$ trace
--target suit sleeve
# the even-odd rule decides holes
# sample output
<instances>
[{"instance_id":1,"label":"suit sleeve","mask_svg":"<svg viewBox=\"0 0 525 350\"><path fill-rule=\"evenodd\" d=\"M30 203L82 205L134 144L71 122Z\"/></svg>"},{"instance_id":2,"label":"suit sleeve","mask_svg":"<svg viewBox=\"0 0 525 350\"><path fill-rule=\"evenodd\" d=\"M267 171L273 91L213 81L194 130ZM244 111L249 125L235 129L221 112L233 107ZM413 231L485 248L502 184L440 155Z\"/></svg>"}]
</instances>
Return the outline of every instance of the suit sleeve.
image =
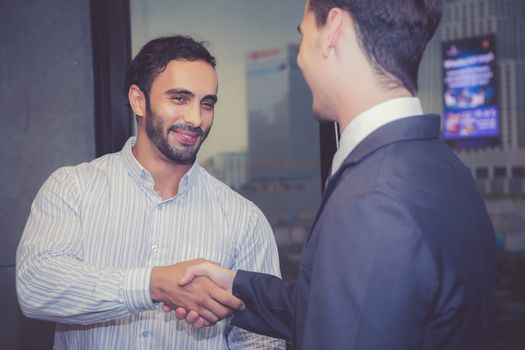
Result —
<instances>
[{"instance_id":1,"label":"suit sleeve","mask_svg":"<svg viewBox=\"0 0 525 350\"><path fill-rule=\"evenodd\" d=\"M251 272L239 270L235 278L233 285L233 294L242 300L246 305L246 309L236 313L232 320L232 324L257 333L288 340L292 340L292 333L295 305L295 283L286 282L277 277L262 273Z\"/></svg>"}]
</instances>

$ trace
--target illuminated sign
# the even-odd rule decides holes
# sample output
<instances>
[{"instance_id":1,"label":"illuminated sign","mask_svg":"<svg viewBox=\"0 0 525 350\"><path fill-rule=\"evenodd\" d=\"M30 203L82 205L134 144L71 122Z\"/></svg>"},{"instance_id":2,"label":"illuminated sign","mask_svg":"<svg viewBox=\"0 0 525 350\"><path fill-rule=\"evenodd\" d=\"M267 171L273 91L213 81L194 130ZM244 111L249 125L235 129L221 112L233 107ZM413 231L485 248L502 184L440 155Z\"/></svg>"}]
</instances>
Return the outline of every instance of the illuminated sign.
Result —
<instances>
[{"instance_id":1,"label":"illuminated sign","mask_svg":"<svg viewBox=\"0 0 525 350\"><path fill-rule=\"evenodd\" d=\"M443 42L443 74L444 108L442 128L443 139L450 141L459 140L497 140L500 135L499 112L497 100L495 39L493 35Z\"/></svg>"},{"instance_id":2,"label":"illuminated sign","mask_svg":"<svg viewBox=\"0 0 525 350\"><path fill-rule=\"evenodd\" d=\"M275 48L273 49L261 50L252 52L248 54L248 58L252 60L256 60L265 58L274 57L280 54L281 50L279 48Z\"/></svg>"}]
</instances>

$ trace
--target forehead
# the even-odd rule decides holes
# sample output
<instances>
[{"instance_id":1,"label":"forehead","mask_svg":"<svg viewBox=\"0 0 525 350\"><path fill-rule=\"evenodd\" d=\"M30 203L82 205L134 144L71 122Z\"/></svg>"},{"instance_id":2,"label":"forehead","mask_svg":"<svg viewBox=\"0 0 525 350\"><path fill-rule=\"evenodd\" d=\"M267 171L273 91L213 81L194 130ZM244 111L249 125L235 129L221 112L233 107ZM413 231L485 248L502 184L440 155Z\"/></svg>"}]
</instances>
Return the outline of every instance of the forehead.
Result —
<instances>
[{"instance_id":1,"label":"forehead","mask_svg":"<svg viewBox=\"0 0 525 350\"><path fill-rule=\"evenodd\" d=\"M312 12L313 14L313 9L311 5L311 1L310 0L306 0L304 6L304 14L309 13L307 12Z\"/></svg>"},{"instance_id":2,"label":"forehead","mask_svg":"<svg viewBox=\"0 0 525 350\"><path fill-rule=\"evenodd\" d=\"M315 22L315 14L313 10L310 5L310 2L306 0L304 8L302 23L300 24L304 24L307 22Z\"/></svg>"},{"instance_id":3,"label":"forehead","mask_svg":"<svg viewBox=\"0 0 525 350\"><path fill-rule=\"evenodd\" d=\"M176 88L183 88L191 91L197 94L215 94L217 90L217 75L215 69L207 63L203 61L187 61L173 60L168 63L165 70L158 75L153 82L151 89L152 92L161 92Z\"/></svg>"}]
</instances>

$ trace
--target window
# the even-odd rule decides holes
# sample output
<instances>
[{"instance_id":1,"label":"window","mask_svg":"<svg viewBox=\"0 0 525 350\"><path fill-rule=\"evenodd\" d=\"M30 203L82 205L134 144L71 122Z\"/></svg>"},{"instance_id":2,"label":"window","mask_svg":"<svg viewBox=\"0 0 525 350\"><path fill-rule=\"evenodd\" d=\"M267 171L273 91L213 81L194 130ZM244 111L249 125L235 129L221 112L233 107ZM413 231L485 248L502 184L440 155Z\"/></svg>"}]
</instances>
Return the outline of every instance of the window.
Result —
<instances>
[{"instance_id":1,"label":"window","mask_svg":"<svg viewBox=\"0 0 525 350\"><path fill-rule=\"evenodd\" d=\"M475 177L478 179L487 179L489 176L489 171L487 167L479 167L475 169Z\"/></svg>"},{"instance_id":2,"label":"window","mask_svg":"<svg viewBox=\"0 0 525 350\"><path fill-rule=\"evenodd\" d=\"M513 166L511 170L511 174L512 178L521 179L525 179L525 166Z\"/></svg>"},{"instance_id":3,"label":"window","mask_svg":"<svg viewBox=\"0 0 525 350\"><path fill-rule=\"evenodd\" d=\"M219 77L219 102L216 107L213 130L198 154L199 163L216 177L256 204L261 209L272 226L278 246L283 278L292 280L296 275L298 258L320 202L321 195L319 127L312 115L310 93L296 62L298 44L300 37L296 29L302 18L304 7L304 0L285 1L279 0L211 0L189 1L167 0L130 0L133 53L151 39L162 35L185 34L209 42L208 47L217 60L217 70ZM232 7L238 14L232 16Z\"/></svg>"},{"instance_id":4,"label":"window","mask_svg":"<svg viewBox=\"0 0 525 350\"><path fill-rule=\"evenodd\" d=\"M507 169L506 167L502 167L498 166L500 167L494 167L494 178L501 179L506 178L507 176Z\"/></svg>"}]
</instances>

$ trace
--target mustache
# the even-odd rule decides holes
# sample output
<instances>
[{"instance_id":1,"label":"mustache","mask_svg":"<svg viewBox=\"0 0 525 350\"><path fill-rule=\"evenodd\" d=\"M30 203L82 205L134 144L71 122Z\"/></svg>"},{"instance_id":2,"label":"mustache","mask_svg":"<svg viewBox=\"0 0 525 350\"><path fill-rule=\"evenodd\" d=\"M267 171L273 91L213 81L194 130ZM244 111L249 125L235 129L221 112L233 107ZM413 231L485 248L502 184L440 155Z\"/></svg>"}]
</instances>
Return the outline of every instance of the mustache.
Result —
<instances>
[{"instance_id":1,"label":"mustache","mask_svg":"<svg viewBox=\"0 0 525 350\"><path fill-rule=\"evenodd\" d=\"M179 130L189 131L198 135L198 136L202 136L204 133L204 131L199 127L194 127L188 124L174 124L176 125L172 125L168 130L168 132Z\"/></svg>"}]
</instances>

